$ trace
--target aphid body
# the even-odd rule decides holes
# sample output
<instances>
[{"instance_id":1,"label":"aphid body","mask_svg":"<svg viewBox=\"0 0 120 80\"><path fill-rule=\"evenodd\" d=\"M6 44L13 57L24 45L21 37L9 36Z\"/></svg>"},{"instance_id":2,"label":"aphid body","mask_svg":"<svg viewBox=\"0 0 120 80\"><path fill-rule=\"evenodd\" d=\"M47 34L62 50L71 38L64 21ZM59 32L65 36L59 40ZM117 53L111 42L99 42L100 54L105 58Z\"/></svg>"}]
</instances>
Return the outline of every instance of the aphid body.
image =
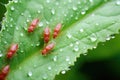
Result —
<instances>
[{"instance_id":1,"label":"aphid body","mask_svg":"<svg viewBox=\"0 0 120 80\"><path fill-rule=\"evenodd\" d=\"M57 25L54 29L53 36L53 38L56 38L58 35L62 26L62 24L60 23L58 24Z\"/></svg>"},{"instance_id":2,"label":"aphid body","mask_svg":"<svg viewBox=\"0 0 120 80\"><path fill-rule=\"evenodd\" d=\"M8 59L11 59L16 52L18 48L18 44L12 44L8 51L7 56Z\"/></svg>"},{"instance_id":3,"label":"aphid body","mask_svg":"<svg viewBox=\"0 0 120 80\"><path fill-rule=\"evenodd\" d=\"M29 33L33 32L37 25L39 21L39 19L34 19L31 23L29 27L28 26L28 31Z\"/></svg>"},{"instance_id":4,"label":"aphid body","mask_svg":"<svg viewBox=\"0 0 120 80\"><path fill-rule=\"evenodd\" d=\"M7 65L1 70L0 75L0 80L5 80L5 79L9 72L10 68L10 67L11 66Z\"/></svg>"},{"instance_id":5,"label":"aphid body","mask_svg":"<svg viewBox=\"0 0 120 80\"><path fill-rule=\"evenodd\" d=\"M55 44L53 43L49 44L42 50L42 55L47 55L45 54L49 53L49 51L51 51L54 47Z\"/></svg>"},{"instance_id":6,"label":"aphid body","mask_svg":"<svg viewBox=\"0 0 120 80\"><path fill-rule=\"evenodd\" d=\"M50 39L50 30L47 26L44 30L44 42L48 43Z\"/></svg>"}]
</instances>

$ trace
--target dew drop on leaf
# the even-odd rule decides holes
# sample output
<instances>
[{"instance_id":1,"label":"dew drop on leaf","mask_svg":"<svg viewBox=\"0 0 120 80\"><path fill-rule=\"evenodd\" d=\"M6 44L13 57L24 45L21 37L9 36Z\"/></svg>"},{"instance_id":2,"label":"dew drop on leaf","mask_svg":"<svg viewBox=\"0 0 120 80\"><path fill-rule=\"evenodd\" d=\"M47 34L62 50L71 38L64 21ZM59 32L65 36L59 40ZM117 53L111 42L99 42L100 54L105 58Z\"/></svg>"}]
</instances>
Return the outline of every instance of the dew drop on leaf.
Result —
<instances>
[{"instance_id":1,"label":"dew drop on leaf","mask_svg":"<svg viewBox=\"0 0 120 80\"><path fill-rule=\"evenodd\" d=\"M41 27L43 26L43 22L41 22L38 24L40 28Z\"/></svg>"},{"instance_id":2,"label":"dew drop on leaf","mask_svg":"<svg viewBox=\"0 0 120 80\"><path fill-rule=\"evenodd\" d=\"M96 35L94 34L93 33L90 37L90 40L93 42L95 42L97 39Z\"/></svg>"},{"instance_id":3,"label":"dew drop on leaf","mask_svg":"<svg viewBox=\"0 0 120 80\"><path fill-rule=\"evenodd\" d=\"M55 9L52 9L51 12L54 16L55 13Z\"/></svg>"},{"instance_id":4,"label":"dew drop on leaf","mask_svg":"<svg viewBox=\"0 0 120 80\"><path fill-rule=\"evenodd\" d=\"M18 3L18 0L14 0L14 3Z\"/></svg>"},{"instance_id":5,"label":"dew drop on leaf","mask_svg":"<svg viewBox=\"0 0 120 80\"><path fill-rule=\"evenodd\" d=\"M66 60L66 61L70 61L70 59L67 55Z\"/></svg>"},{"instance_id":6,"label":"dew drop on leaf","mask_svg":"<svg viewBox=\"0 0 120 80\"><path fill-rule=\"evenodd\" d=\"M23 33L20 33L20 36L23 37Z\"/></svg>"},{"instance_id":7,"label":"dew drop on leaf","mask_svg":"<svg viewBox=\"0 0 120 80\"><path fill-rule=\"evenodd\" d=\"M82 11L81 14L83 15L87 12L84 11Z\"/></svg>"},{"instance_id":8,"label":"dew drop on leaf","mask_svg":"<svg viewBox=\"0 0 120 80\"><path fill-rule=\"evenodd\" d=\"M47 74L44 74L42 78L45 80L48 78Z\"/></svg>"},{"instance_id":9,"label":"dew drop on leaf","mask_svg":"<svg viewBox=\"0 0 120 80\"><path fill-rule=\"evenodd\" d=\"M51 66L48 66L48 70L51 70L52 69Z\"/></svg>"},{"instance_id":10,"label":"dew drop on leaf","mask_svg":"<svg viewBox=\"0 0 120 80\"><path fill-rule=\"evenodd\" d=\"M53 59L54 62L58 61L57 60L57 56L54 56Z\"/></svg>"},{"instance_id":11,"label":"dew drop on leaf","mask_svg":"<svg viewBox=\"0 0 120 80\"><path fill-rule=\"evenodd\" d=\"M79 51L79 47L75 45L73 50L76 52Z\"/></svg>"},{"instance_id":12,"label":"dew drop on leaf","mask_svg":"<svg viewBox=\"0 0 120 80\"><path fill-rule=\"evenodd\" d=\"M32 72L30 70L27 75L30 77L32 76Z\"/></svg>"},{"instance_id":13,"label":"dew drop on leaf","mask_svg":"<svg viewBox=\"0 0 120 80\"><path fill-rule=\"evenodd\" d=\"M89 2L93 3L93 0L89 0Z\"/></svg>"},{"instance_id":14,"label":"dew drop on leaf","mask_svg":"<svg viewBox=\"0 0 120 80\"><path fill-rule=\"evenodd\" d=\"M69 43L71 44L68 46L73 47L73 43Z\"/></svg>"},{"instance_id":15,"label":"dew drop on leaf","mask_svg":"<svg viewBox=\"0 0 120 80\"><path fill-rule=\"evenodd\" d=\"M71 39L70 38L73 36L69 33L67 33L67 38Z\"/></svg>"},{"instance_id":16,"label":"dew drop on leaf","mask_svg":"<svg viewBox=\"0 0 120 80\"><path fill-rule=\"evenodd\" d=\"M36 12L40 13L42 11L39 10Z\"/></svg>"},{"instance_id":17,"label":"dew drop on leaf","mask_svg":"<svg viewBox=\"0 0 120 80\"><path fill-rule=\"evenodd\" d=\"M16 9L12 6L11 9L13 11Z\"/></svg>"},{"instance_id":18,"label":"dew drop on leaf","mask_svg":"<svg viewBox=\"0 0 120 80\"><path fill-rule=\"evenodd\" d=\"M62 50L64 49L60 49L60 52L64 51Z\"/></svg>"},{"instance_id":19,"label":"dew drop on leaf","mask_svg":"<svg viewBox=\"0 0 120 80\"><path fill-rule=\"evenodd\" d=\"M83 32L84 32L84 28L83 30L82 28L78 31Z\"/></svg>"},{"instance_id":20,"label":"dew drop on leaf","mask_svg":"<svg viewBox=\"0 0 120 80\"><path fill-rule=\"evenodd\" d=\"M0 57L4 56L2 55L4 54L0 53Z\"/></svg>"},{"instance_id":21,"label":"dew drop on leaf","mask_svg":"<svg viewBox=\"0 0 120 80\"><path fill-rule=\"evenodd\" d=\"M60 74L65 74L67 72L64 70L60 72L62 73Z\"/></svg>"},{"instance_id":22,"label":"dew drop on leaf","mask_svg":"<svg viewBox=\"0 0 120 80\"><path fill-rule=\"evenodd\" d=\"M47 3L50 3L50 0L46 0Z\"/></svg>"},{"instance_id":23,"label":"dew drop on leaf","mask_svg":"<svg viewBox=\"0 0 120 80\"><path fill-rule=\"evenodd\" d=\"M75 6L73 6L73 10L76 11L77 9L77 7Z\"/></svg>"},{"instance_id":24,"label":"dew drop on leaf","mask_svg":"<svg viewBox=\"0 0 120 80\"><path fill-rule=\"evenodd\" d=\"M120 1L117 1L116 4L117 5L119 6L120 5Z\"/></svg>"}]
</instances>

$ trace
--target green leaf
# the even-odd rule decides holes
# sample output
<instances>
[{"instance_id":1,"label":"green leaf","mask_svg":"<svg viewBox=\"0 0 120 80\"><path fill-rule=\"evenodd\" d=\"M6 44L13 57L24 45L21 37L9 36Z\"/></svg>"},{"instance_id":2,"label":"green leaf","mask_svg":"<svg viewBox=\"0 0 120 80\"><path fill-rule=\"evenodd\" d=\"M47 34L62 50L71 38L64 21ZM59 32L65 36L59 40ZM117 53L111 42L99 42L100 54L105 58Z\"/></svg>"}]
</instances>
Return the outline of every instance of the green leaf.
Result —
<instances>
[{"instance_id":1,"label":"green leaf","mask_svg":"<svg viewBox=\"0 0 120 80\"><path fill-rule=\"evenodd\" d=\"M69 70L69 66L73 65L76 60L76 58L80 56L80 54L85 54L89 48L90 49L95 48L99 42L105 42L105 41L110 39L112 34L118 33L118 31L120 28L120 0L74 0L65 0L67 1L61 0L16 0L9 2L9 4L5 7L7 8L6 17L4 21L3 20L2 30L0 34L0 55L2 55L2 57L0 57L0 68L7 64L10 64L10 72L7 78L7 80L42 80L44 79L49 80L53 80L56 74L59 74L61 70L63 75L67 69L68 70ZM50 43L55 42L56 44L53 50L46 56L41 55L41 50L43 49L45 42L44 44L43 37L43 31L46 26L49 26L51 30L51 38ZM10 60L6 60L6 54L8 49L12 43L18 43L19 45L19 50L18 50L16 55ZM27 29L31 21L36 18L40 18L40 22L36 30L32 33L27 33ZM56 39L52 39L53 30L54 28L58 23L62 23L62 29L59 35Z\"/></svg>"}]
</instances>

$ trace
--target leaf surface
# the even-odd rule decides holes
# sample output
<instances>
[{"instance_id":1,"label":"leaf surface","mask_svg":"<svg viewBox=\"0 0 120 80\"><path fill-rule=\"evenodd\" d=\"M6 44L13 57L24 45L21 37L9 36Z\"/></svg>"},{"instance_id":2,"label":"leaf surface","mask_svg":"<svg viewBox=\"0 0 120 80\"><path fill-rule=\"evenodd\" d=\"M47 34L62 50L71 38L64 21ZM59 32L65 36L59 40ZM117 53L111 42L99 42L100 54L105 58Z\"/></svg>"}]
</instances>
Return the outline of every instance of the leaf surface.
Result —
<instances>
[{"instance_id":1,"label":"leaf surface","mask_svg":"<svg viewBox=\"0 0 120 80\"><path fill-rule=\"evenodd\" d=\"M0 34L0 53L3 57L0 57L0 68L7 64L10 64L11 68L10 72L7 78L7 80L42 80L44 79L49 80L53 80L56 74L59 74L60 71L63 71L60 73L64 74L66 70L69 70L69 66L73 65L76 60L76 58L80 56L80 54L82 54L86 55L87 50L90 49L95 48L99 42L105 42L105 41L110 39L112 34L118 33L118 32L120 28L120 0L65 0L15 0L10 2L9 3L6 7L7 11L5 15L6 17L3 22L2 29L2 30ZM43 31L46 26L49 26L51 30L51 39L49 43L53 42L56 44L53 50L46 56L41 55L41 51L44 47L43 35ZM8 49L12 43L18 43L19 45L19 49L16 54L11 60L7 60L6 58L6 54ZM40 21L37 27L33 33L28 33L27 30L28 26L29 26L31 21L36 18L40 19ZM52 39L53 30L54 28L58 23L62 23L62 27L61 31L59 35L56 39Z\"/></svg>"}]
</instances>

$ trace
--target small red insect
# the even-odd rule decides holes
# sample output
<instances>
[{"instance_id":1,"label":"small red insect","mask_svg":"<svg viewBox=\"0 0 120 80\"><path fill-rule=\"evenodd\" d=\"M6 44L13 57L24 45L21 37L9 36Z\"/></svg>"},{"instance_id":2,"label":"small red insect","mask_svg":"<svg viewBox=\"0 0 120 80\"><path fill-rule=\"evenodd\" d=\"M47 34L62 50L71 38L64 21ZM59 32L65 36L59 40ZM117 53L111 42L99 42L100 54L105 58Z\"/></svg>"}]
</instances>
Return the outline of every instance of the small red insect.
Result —
<instances>
[{"instance_id":1,"label":"small red insect","mask_svg":"<svg viewBox=\"0 0 120 80\"><path fill-rule=\"evenodd\" d=\"M47 53L53 49L55 44L53 43L52 43L48 45L42 50L42 55L46 55Z\"/></svg>"},{"instance_id":2,"label":"small red insect","mask_svg":"<svg viewBox=\"0 0 120 80\"><path fill-rule=\"evenodd\" d=\"M29 27L28 26L28 31L29 33L33 32L37 25L39 21L39 19L34 19L31 23Z\"/></svg>"},{"instance_id":3,"label":"small red insect","mask_svg":"<svg viewBox=\"0 0 120 80\"><path fill-rule=\"evenodd\" d=\"M60 23L58 24L57 25L54 30L53 37L54 38L56 38L58 35L62 26L62 24Z\"/></svg>"},{"instance_id":4,"label":"small red insect","mask_svg":"<svg viewBox=\"0 0 120 80\"><path fill-rule=\"evenodd\" d=\"M44 30L44 42L48 43L50 39L50 31L49 27L46 27Z\"/></svg>"},{"instance_id":5,"label":"small red insect","mask_svg":"<svg viewBox=\"0 0 120 80\"><path fill-rule=\"evenodd\" d=\"M7 56L8 59L11 59L16 52L18 48L18 44L12 44L8 51Z\"/></svg>"},{"instance_id":6,"label":"small red insect","mask_svg":"<svg viewBox=\"0 0 120 80\"><path fill-rule=\"evenodd\" d=\"M3 68L1 71L0 76L0 80L5 80L5 79L9 72L10 68L10 67L11 66L7 65L4 67Z\"/></svg>"}]
</instances>

